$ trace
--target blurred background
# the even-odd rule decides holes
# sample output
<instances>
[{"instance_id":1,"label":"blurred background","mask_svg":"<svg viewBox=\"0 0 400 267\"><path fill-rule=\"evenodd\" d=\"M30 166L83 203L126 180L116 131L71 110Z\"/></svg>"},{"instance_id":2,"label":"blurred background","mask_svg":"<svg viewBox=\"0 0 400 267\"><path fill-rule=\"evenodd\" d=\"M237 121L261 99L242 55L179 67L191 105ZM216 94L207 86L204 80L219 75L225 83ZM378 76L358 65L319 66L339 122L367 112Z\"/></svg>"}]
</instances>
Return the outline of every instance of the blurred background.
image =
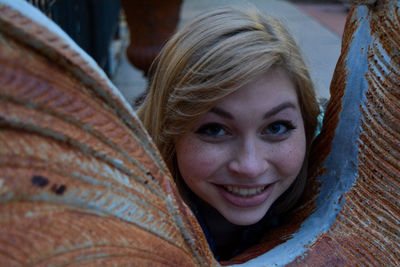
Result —
<instances>
[{"instance_id":1,"label":"blurred background","mask_svg":"<svg viewBox=\"0 0 400 267\"><path fill-rule=\"evenodd\" d=\"M336 63L340 53L341 38L348 11L350 7L339 0L167 0L30 0L26 0L39 9L55 22L90 55L92 56L126 98L129 103L134 103L135 99L145 91L148 84L147 73L152 61L168 38L181 26L201 13L219 6L230 5L228 6L253 4L263 12L278 18L284 23L295 38L302 51L316 88L318 96L323 103L329 98L329 86Z\"/></svg>"}]
</instances>

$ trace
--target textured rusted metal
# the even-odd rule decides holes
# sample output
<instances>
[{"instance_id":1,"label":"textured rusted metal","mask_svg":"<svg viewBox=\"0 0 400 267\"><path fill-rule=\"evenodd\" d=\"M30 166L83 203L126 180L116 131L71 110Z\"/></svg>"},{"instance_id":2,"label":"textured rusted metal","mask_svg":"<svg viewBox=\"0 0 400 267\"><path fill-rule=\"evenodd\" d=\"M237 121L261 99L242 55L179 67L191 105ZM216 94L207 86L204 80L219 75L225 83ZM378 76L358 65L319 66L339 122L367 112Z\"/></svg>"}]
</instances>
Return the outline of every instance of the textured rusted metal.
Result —
<instances>
[{"instance_id":1,"label":"textured rusted metal","mask_svg":"<svg viewBox=\"0 0 400 267\"><path fill-rule=\"evenodd\" d=\"M189 210L182 202L163 162L133 111L97 66L66 36L60 36L61 31L35 10L22 1L10 1L0 6L0 266L22 265L108 264L161 265L184 266L216 264L199 226Z\"/></svg>"},{"instance_id":2,"label":"textured rusted metal","mask_svg":"<svg viewBox=\"0 0 400 267\"><path fill-rule=\"evenodd\" d=\"M85 264L98 265L139 265L208 266L219 265L214 260L199 226L191 212L182 202L163 162L135 114L96 65L56 28L45 26L49 23L33 9L25 10L27 4L22 1L0 1L0 266ZM351 10L343 37L342 50L331 85L331 99L327 107L323 128L313 147L309 181L302 205L289 216L285 225L266 234L263 243L225 264L241 263L245 266L279 266L283 265L310 266L396 266L400 261L400 25L400 2L392 0L364 1L351 1L359 6Z\"/></svg>"},{"instance_id":3,"label":"textured rusted metal","mask_svg":"<svg viewBox=\"0 0 400 267\"><path fill-rule=\"evenodd\" d=\"M336 70L336 83L340 75L345 76L345 95L341 102L342 109L339 120L351 120L358 119L356 123L342 123L343 127L336 127L335 136L341 135L355 141L353 145L358 148L351 158L349 154L341 155L352 167L346 166L352 170L340 172L336 166L339 182L352 177L351 173L354 169L356 178L349 191L341 196L342 206L334 222L327 233L320 236L304 257L299 257L296 263L300 265L323 265L327 264L361 266L369 265L378 266L397 266L400 261L400 97L400 2L385 0L375 2L373 6L361 6L354 10L348 20L347 32L343 42L345 47ZM342 90L341 85L333 83L331 95ZM354 114L350 106L356 106L358 111ZM348 129L356 126L360 127L353 131ZM328 108L327 112L336 113L339 118L339 113L333 112ZM319 148L325 142L321 138Z\"/></svg>"}]
</instances>

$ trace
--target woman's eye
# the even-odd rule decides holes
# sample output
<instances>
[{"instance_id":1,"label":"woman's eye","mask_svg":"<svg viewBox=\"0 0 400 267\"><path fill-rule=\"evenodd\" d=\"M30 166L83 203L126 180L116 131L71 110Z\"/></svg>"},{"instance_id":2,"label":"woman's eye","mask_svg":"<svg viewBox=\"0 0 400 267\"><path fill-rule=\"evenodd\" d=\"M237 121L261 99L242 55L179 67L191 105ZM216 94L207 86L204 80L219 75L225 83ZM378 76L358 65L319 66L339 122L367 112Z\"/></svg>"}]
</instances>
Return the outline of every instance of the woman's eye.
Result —
<instances>
[{"instance_id":1,"label":"woman's eye","mask_svg":"<svg viewBox=\"0 0 400 267\"><path fill-rule=\"evenodd\" d=\"M267 127L263 133L263 134L270 135L277 135L277 136L286 134L292 130L296 128L290 121L277 121L267 126Z\"/></svg>"},{"instance_id":2,"label":"woman's eye","mask_svg":"<svg viewBox=\"0 0 400 267\"><path fill-rule=\"evenodd\" d=\"M209 137L215 137L226 136L230 134L226 131L224 126L217 123L210 123L200 127L195 133Z\"/></svg>"}]
</instances>

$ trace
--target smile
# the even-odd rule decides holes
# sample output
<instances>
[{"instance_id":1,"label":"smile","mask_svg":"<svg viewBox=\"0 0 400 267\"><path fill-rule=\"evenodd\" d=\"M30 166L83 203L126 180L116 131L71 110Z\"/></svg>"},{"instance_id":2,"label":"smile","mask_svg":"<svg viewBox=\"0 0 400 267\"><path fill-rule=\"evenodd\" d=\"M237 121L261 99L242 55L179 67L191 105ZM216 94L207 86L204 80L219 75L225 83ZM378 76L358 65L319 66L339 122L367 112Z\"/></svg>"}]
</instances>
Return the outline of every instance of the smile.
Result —
<instances>
[{"instance_id":1,"label":"smile","mask_svg":"<svg viewBox=\"0 0 400 267\"><path fill-rule=\"evenodd\" d=\"M235 186L222 186L225 190L232 194L243 197L251 197L259 194L263 192L268 186L267 184L266 186L262 186L253 188L246 188Z\"/></svg>"},{"instance_id":2,"label":"smile","mask_svg":"<svg viewBox=\"0 0 400 267\"><path fill-rule=\"evenodd\" d=\"M271 183L266 185L251 186L241 185L221 185L217 186L218 191L223 198L232 205L237 207L244 208L249 208L254 207L266 202L271 194L275 186L275 183Z\"/></svg>"}]
</instances>

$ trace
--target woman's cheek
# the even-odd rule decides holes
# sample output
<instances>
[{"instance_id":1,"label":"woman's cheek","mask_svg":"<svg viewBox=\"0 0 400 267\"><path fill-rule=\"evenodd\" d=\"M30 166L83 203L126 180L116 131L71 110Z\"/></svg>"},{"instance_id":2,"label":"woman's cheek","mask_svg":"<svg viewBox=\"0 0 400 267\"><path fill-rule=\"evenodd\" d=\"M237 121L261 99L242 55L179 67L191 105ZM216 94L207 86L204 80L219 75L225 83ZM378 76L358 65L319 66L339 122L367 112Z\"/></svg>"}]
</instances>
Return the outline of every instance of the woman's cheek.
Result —
<instances>
[{"instance_id":1,"label":"woman's cheek","mask_svg":"<svg viewBox=\"0 0 400 267\"><path fill-rule=\"evenodd\" d=\"M223 164L224 157L224 149L220 146L202 141L195 138L185 137L187 138L183 138L176 143L176 149L177 153L178 165L181 174L185 180L190 179L205 179L210 176L221 168Z\"/></svg>"},{"instance_id":2,"label":"woman's cheek","mask_svg":"<svg viewBox=\"0 0 400 267\"><path fill-rule=\"evenodd\" d=\"M306 150L305 137L300 135L285 147L281 148L282 153L281 154L281 160L279 160L281 166L280 169L286 171L288 176L292 176L293 175L297 176L300 171L304 161L305 157Z\"/></svg>"}]
</instances>

